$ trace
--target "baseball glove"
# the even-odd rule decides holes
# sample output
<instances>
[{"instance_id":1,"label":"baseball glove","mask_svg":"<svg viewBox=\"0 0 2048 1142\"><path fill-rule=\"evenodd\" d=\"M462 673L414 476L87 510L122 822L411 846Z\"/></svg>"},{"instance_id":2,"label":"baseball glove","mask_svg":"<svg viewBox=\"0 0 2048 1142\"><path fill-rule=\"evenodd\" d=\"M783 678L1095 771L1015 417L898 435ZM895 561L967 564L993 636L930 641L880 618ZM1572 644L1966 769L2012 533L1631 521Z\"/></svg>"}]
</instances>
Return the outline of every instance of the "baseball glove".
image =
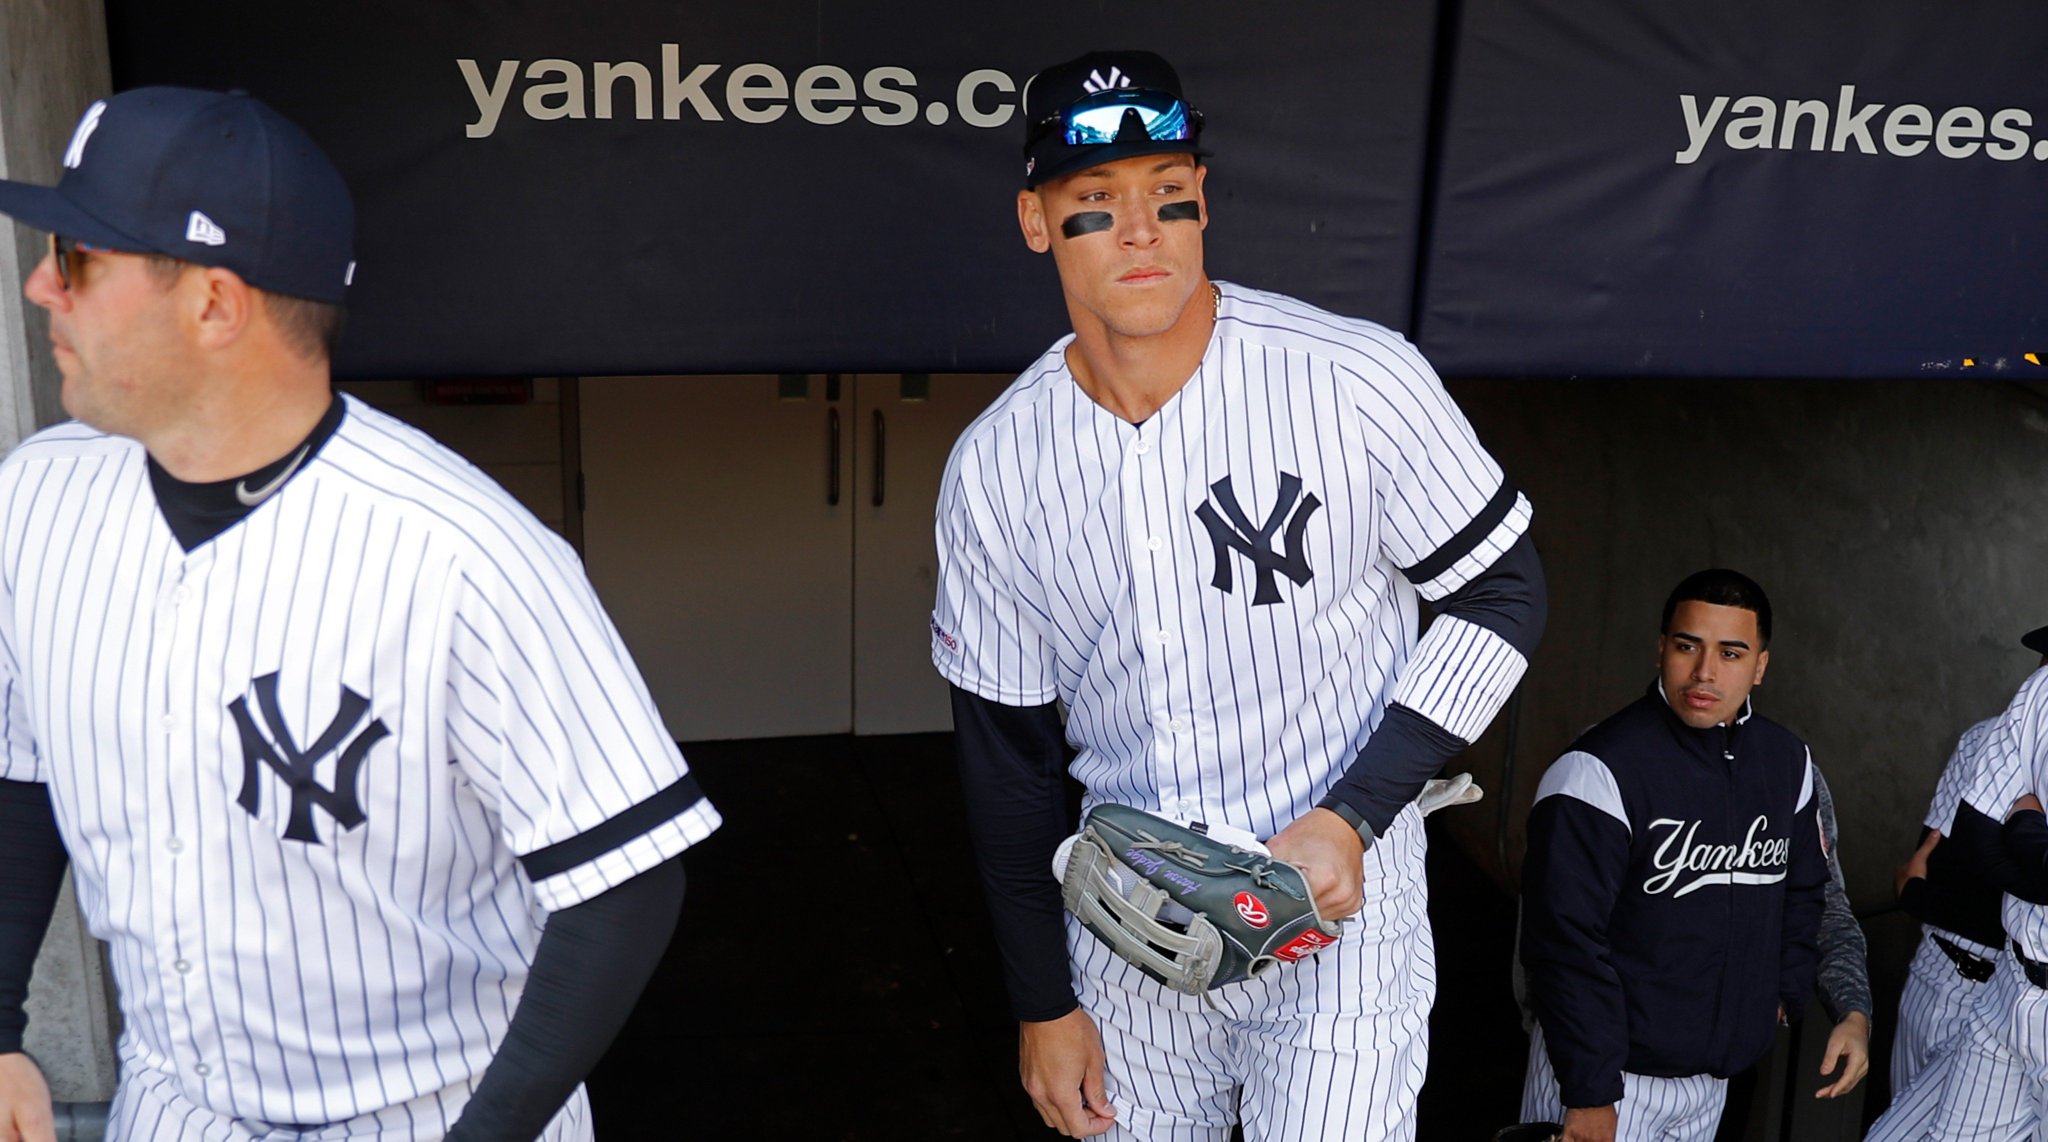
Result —
<instances>
[{"instance_id":1,"label":"baseball glove","mask_svg":"<svg viewBox=\"0 0 2048 1142\"><path fill-rule=\"evenodd\" d=\"M1222 842L1201 832L1128 806L1106 804L1095 807L1084 818L1061 877L1063 905L1119 955L1171 989L1192 995L1241 981L1281 963L1293 962L1337 941L1339 925L1320 916L1302 869L1262 853Z\"/></svg>"}]
</instances>

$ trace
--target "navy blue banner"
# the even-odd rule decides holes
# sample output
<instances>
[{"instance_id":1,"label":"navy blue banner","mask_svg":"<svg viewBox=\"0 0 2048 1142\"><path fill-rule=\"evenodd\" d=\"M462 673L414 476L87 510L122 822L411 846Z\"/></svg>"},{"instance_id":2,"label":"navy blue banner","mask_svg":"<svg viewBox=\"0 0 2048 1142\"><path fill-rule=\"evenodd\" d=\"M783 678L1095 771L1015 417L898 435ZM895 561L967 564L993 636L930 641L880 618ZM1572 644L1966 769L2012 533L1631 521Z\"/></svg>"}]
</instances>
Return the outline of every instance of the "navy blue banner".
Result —
<instances>
[{"instance_id":1,"label":"navy blue banner","mask_svg":"<svg viewBox=\"0 0 2048 1142\"><path fill-rule=\"evenodd\" d=\"M1979 375L2048 379L2048 234L2048 7L2035 0L1716 0L1712 3L1645 3L1640 0L1466 0L1441 151L1420 327L1422 345L1443 371L1465 375L1925 377Z\"/></svg>"},{"instance_id":2,"label":"navy blue banner","mask_svg":"<svg viewBox=\"0 0 2048 1142\"><path fill-rule=\"evenodd\" d=\"M1305 0L1281 11L1214 0L991 6L893 0L772 0L682 5L651 0L597 4L398 2L391 0L111 0L108 17L117 84L172 83L251 90L306 126L333 153L359 198L359 265L339 370L353 376L771 371L970 371L1016 369L1067 328L1054 270L1018 238L1013 197L1023 178L1016 89L1034 69L1096 47L1151 47L1176 62L1191 100L1208 115L1211 272L1405 328L1409 322L1435 22L1435 0Z\"/></svg>"}]
</instances>

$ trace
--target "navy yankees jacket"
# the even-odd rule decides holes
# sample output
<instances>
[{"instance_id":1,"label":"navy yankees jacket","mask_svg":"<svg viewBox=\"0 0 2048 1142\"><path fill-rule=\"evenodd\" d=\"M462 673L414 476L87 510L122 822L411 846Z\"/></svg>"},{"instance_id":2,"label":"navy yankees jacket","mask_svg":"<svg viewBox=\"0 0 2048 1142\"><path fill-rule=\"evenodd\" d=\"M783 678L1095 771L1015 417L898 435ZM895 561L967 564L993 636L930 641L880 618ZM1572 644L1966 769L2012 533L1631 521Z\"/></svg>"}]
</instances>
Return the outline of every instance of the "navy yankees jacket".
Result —
<instances>
[{"instance_id":1,"label":"navy yankees jacket","mask_svg":"<svg viewBox=\"0 0 2048 1142\"><path fill-rule=\"evenodd\" d=\"M1746 707L1734 724L1696 730L1678 719L1655 684L1647 695L1582 735L1544 775L1529 821L1521 947L1530 1003L1542 1029L1566 1108L1604 1106L1622 1099L1622 1071L1651 1076L1730 1075L1749 1066L1772 1046L1779 1006L1797 1019L1812 991L1827 869L1818 827L1809 750L1797 736Z\"/></svg>"}]
</instances>

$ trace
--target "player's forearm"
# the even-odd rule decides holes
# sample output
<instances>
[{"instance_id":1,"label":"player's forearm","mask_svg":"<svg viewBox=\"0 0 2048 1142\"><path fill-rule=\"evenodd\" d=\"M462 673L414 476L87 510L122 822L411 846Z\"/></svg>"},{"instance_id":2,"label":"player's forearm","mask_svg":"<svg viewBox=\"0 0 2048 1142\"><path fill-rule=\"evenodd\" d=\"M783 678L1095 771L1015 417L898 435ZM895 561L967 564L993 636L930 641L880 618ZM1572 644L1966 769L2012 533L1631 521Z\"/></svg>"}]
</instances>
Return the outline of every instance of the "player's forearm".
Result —
<instances>
[{"instance_id":1,"label":"player's forearm","mask_svg":"<svg viewBox=\"0 0 2048 1142\"><path fill-rule=\"evenodd\" d=\"M27 1021L24 1005L35 959L52 915L67 860L45 785L0 780L0 1054L20 1051Z\"/></svg>"},{"instance_id":2,"label":"player's forearm","mask_svg":"<svg viewBox=\"0 0 2048 1142\"><path fill-rule=\"evenodd\" d=\"M2009 833L1999 820L1966 799L1958 806L1952 832L1942 847L1951 849L1980 874L1983 880L2023 900L2037 904L2048 904L2048 867L2038 861L2029 867L2025 862L2032 845L2027 835L2033 826L2020 818L2040 815L2024 813L2012 815L2016 827Z\"/></svg>"},{"instance_id":3,"label":"player's forearm","mask_svg":"<svg viewBox=\"0 0 2048 1142\"><path fill-rule=\"evenodd\" d=\"M1341 802L1380 835L1448 760L1471 744L1490 722L1523 673L1547 620L1546 590L1541 563L1527 535L1518 538L1484 573L1432 605L1439 615L1402 670L1383 721L1320 804L1327 808Z\"/></svg>"},{"instance_id":4,"label":"player's forearm","mask_svg":"<svg viewBox=\"0 0 2048 1142\"><path fill-rule=\"evenodd\" d=\"M1820 960L1817 985L1830 1016L1837 1022L1851 1013L1871 1014L1874 1009L1868 978L1866 938L1853 912L1841 882L1833 851L1829 855L1830 877L1824 888L1824 899L1819 938Z\"/></svg>"},{"instance_id":5,"label":"player's forearm","mask_svg":"<svg viewBox=\"0 0 2048 1142\"><path fill-rule=\"evenodd\" d=\"M1928 857L1925 878L1908 879L1899 896L1902 907L1915 918L1984 945L1996 947L2005 941L2001 911L2004 890L1985 873L1972 864L1970 856L1962 844L1942 843Z\"/></svg>"},{"instance_id":6,"label":"player's forearm","mask_svg":"<svg viewBox=\"0 0 2048 1142\"><path fill-rule=\"evenodd\" d=\"M2048 818L2038 811L2028 809L2012 813L2001 829L2003 847L2011 862L2013 880L2006 888L2014 895L2035 904L2048 903Z\"/></svg>"},{"instance_id":7,"label":"player's forearm","mask_svg":"<svg viewBox=\"0 0 2048 1142\"><path fill-rule=\"evenodd\" d=\"M1037 707L1007 707L953 686L952 701L965 807L1013 1011L1018 1020L1035 1022L1059 1018L1075 1008L1059 885L1051 873L1051 857L1061 841L1074 830L1064 785L1065 745L1056 710L1049 704Z\"/></svg>"},{"instance_id":8,"label":"player's forearm","mask_svg":"<svg viewBox=\"0 0 2048 1142\"><path fill-rule=\"evenodd\" d=\"M615 1039L668 945L684 897L685 877L680 859L668 861L590 900L549 916L532 968L502 1045L447 1139L451 1142L506 1142L536 1138Z\"/></svg>"},{"instance_id":9,"label":"player's forearm","mask_svg":"<svg viewBox=\"0 0 2048 1142\"><path fill-rule=\"evenodd\" d=\"M1839 832L1832 796L1818 768L1813 769L1817 818L1826 841L1825 858L1827 878L1823 885L1823 904L1818 937L1820 959L1817 982L1820 994L1831 1018L1838 1022L1851 1013L1871 1014L1874 1008L1870 992L1867 963L1867 940L1849 902L1839 858Z\"/></svg>"}]
</instances>

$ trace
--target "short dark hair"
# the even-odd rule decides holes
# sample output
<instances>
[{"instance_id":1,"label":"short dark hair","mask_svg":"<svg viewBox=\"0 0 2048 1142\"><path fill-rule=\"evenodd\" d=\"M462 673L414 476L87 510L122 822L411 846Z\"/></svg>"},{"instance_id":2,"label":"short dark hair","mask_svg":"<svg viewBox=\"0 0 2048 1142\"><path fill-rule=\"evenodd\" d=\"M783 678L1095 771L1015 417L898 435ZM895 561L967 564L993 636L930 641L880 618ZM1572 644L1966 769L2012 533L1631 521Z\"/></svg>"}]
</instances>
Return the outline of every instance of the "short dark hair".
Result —
<instances>
[{"instance_id":1,"label":"short dark hair","mask_svg":"<svg viewBox=\"0 0 2048 1142\"><path fill-rule=\"evenodd\" d=\"M263 302L284 339L304 357L318 361L331 360L345 323L346 312L343 305L304 298L258 289Z\"/></svg>"},{"instance_id":2,"label":"short dark hair","mask_svg":"<svg viewBox=\"0 0 2048 1142\"><path fill-rule=\"evenodd\" d=\"M282 294L251 286L287 344L309 360L322 361L331 360L345 323L345 308L341 304L324 302ZM160 288L167 289L187 269L198 264L160 253L144 252L145 264Z\"/></svg>"},{"instance_id":3,"label":"short dark hair","mask_svg":"<svg viewBox=\"0 0 2048 1142\"><path fill-rule=\"evenodd\" d=\"M1672 620L1679 603L1691 601L1750 610L1755 614L1763 650L1769 646L1772 633L1771 607L1766 593L1755 581L1736 571L1723 568L1712 568L1690 574L1674 588L1664 604L1660 629L1661 633L1669 633Z\"/></svg>"}]
</instances>

